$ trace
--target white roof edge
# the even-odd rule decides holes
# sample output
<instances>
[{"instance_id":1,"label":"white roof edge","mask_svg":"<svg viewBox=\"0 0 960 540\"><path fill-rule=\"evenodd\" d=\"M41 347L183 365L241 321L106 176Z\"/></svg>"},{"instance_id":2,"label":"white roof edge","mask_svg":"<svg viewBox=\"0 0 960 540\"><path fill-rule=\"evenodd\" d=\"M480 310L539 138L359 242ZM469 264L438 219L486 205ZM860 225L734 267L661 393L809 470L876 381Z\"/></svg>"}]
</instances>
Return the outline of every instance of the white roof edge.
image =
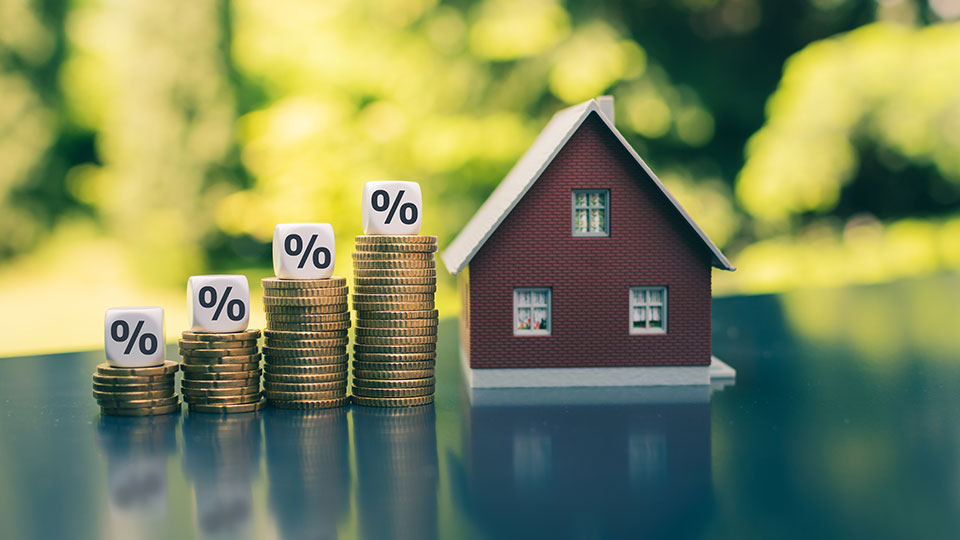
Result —
<instances>
[{"instance_id":1,"label":"white roof edge","mask_svg":"<svg viewBox=\"0 0 960 540\"><path fill-rule=\"evenodd\" d=\"M590 113L595 112L681 215L712 253L712 264L719 268L731 271L736 269L693 220L602 111L596 100L592 99L557 112L531 146L494 190L459 234L440 256L450 273L455 275L462 271L545 170Z\"/></svg>"}]
</instances>

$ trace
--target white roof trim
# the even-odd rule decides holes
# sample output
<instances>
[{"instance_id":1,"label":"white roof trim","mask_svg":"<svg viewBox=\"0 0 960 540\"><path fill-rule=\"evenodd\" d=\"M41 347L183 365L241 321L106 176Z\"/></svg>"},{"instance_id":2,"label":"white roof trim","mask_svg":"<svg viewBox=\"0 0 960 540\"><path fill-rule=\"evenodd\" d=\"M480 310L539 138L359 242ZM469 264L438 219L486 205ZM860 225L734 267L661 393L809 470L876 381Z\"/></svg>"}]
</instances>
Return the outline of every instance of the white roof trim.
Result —
<instances>
[{"instance_id":1,"label":"white roof trim","mask_svg":"<svg viewBox=\"0 0 960 540\"><path fill-rule=\"evenodd\" d=\"M519 160L486 200L459 234L441 255L449 272L455 275L464 269L475 255L541 175L591 112L595 112L678 211L712 253L712 265L732 272L735 268L692 219L668 190L601 110L596 100L590 100L557 112L524 155Z\"/></svg>"}]
</instances>

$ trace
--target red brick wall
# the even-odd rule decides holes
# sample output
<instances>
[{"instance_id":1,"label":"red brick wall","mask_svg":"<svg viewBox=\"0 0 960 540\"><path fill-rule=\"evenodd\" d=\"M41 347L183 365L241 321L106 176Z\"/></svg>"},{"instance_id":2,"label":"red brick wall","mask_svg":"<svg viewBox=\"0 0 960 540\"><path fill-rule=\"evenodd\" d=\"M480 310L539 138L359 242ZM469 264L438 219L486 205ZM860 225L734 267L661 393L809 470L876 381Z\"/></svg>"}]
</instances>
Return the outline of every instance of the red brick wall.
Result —
<instances>
[{"instance_id":1,"label":"red brick wall","mask_svg":"<svg viewBox=\"0 0 960 540\"><path fill-rule=\"evenodd\" d=\"M477 368L709 365L711 350L711 271L709 251L598 117L592 113L470 263L468 289L470 366ZM513 287L552 287L552 334L548 336L513 336ZM610 237L576 238L571 236L571 189L610 189ZM668 287L667 333L659 335L630 335L628 326L630 286L664 286Z\"/></svg>"}]
</instances>

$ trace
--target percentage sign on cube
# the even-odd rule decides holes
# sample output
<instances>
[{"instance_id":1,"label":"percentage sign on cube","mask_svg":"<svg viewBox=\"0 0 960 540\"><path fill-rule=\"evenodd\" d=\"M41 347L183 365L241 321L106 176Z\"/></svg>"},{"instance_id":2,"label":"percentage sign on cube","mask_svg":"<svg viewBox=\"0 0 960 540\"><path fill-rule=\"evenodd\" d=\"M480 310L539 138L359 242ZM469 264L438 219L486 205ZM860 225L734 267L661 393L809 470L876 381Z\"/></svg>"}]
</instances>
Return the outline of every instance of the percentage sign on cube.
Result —
<instances>
[{"instance_id":1,"label":"percentage sign on cube","mask_svg":"<svg viewBox=\"0 0 960 540\"><path fill-rule=\"evenodd\" d=\"M105 317L105 350L108 363L120 367L142 367L160 365L164 362L163 346L164 324L162 307L132 307L130 308L112 308L107 311Z\"/></svg>"},{"instance_id":2,"label":"percentage sign on cube","mask_svg":"<svg viewBox=\"0 0 960 540\"><path fill-rule=\"evenodd\" d=\"M333 276L336 250L333 227L328 223L289 223L276 225L273 240L273 260L276 277L285 279L324 279Z\"/></svg>"},{"instance_id":3,"label":"percentage sign on cube","mask_svg":"<svg viewBox=\"0 0 960 540\"><path fill-rule=\"evenodd\" d=\"M364 184L362 212L364 234L411 235L419 234L421 225L421 217L422 197L419 184L415 182L399 181L377 181Z\"/></svg>"},{"instance_id":4,"label":"percentage sign on cube","mask_svg":"<svg viewBox=\"0 0 960 540\"><path fill-rule=\"evenodd\" d=\"M197 332L237 332L246 330L249 322L249 286L246 277L241 275L208 275L190 277L188 281L188 306L191 323L191 330Z\"/></svg>"}]
</instances>

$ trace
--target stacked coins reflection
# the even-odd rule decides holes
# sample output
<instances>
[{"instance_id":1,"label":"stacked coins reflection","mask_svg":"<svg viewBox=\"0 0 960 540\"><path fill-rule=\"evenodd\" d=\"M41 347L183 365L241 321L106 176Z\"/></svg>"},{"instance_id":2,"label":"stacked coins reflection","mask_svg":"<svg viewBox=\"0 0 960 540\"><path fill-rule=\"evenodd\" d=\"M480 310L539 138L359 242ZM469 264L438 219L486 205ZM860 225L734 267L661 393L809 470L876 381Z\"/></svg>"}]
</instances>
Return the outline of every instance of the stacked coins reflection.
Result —
<instances>
[{"instance_id":1,"label":"stacked coins reflection","mask_svg":"<svg viewBox=\"0 0 960 540\"><path fill-rule=\"evenodd\" d=\"M174 385L178 364L171 361L164 361L163 365L144 367L115 367L105 363L99 364L93 378L93 395L101 408L102 414L121 416L148 416L174 413L180 410L179 400L175 393Z\"/></svg>"},{"instance_id":2,"label":"stacked coins reflection","mask_svg":"<svg viewBox=\"0 0 960 540\"><path fill-rule=\"evenodd\" d=\"M263 408L260 386L260 356L257 344L261 332L255 328L239 332L215 333L183 332L179 345L180 354L183 360L181 367L183 374L181 382L181 393L191 412L222 413L252 412Z\"/></svg>"},{"instance_id":3,"label":"stacked coins reflection","mask_svg":"<svg viewBox=\"0 0 960 540\"><path fill-rule=\"evenodd\" d=\"M356 238L357 251L353 253L355 276L355 292L353 302L357 320L356 324L353 365L353 403L363 406L400 407L426 404L433 402L438 313L435 308L436 266L434 255L437 249L437 238L433 236L405 235L361 235Z\"/></svg>"},{"instance_id":4,"label":"stacked coins reflection","mask_svg":"<svg viewBox=\"0 0 960 540\"><path fill-rule=\"evenodd\" d=\"M346 278L333 276L325 279L292 279L266 278L262 280L267 326L263 351L265 360L264 391L269 404L274 407L293 409L317 409L343 406L347 404L346 386L348 363L347 347L350 322L347 304Z\"/></svg>"}]
</instances>

